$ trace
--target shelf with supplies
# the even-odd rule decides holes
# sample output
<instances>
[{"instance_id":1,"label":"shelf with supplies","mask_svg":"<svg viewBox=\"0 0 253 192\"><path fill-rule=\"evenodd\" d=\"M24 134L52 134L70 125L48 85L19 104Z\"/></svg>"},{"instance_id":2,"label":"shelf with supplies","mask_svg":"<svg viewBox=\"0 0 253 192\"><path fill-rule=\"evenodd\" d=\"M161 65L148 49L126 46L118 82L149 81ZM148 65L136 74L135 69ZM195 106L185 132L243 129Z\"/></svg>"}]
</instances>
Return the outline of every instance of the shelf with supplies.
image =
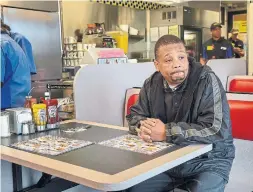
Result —
<instances>
[{"instance_id":1,"label":"shelf with supplies","mask_svg":"<svg viewBox=\"0 0 253 192\"><path fill-rule=\"evenodd\" d=\"M63 57L64 60L68 60L77 59L83 59L83 57L75 57L71 58L67 57Z\"/></svg>"},{"instance_id":2,"label":"shelf with supplies","mask_svg":"<svg viewBox=\"0 0 253 192\"><path fill-rule=\"evenodd\" d=\"M96 44L86 44L81 42L77 42L77 40L73 37L65 37L64 40L64 48L62 57L63 61L63 69L75 69L75 67L80 65L84 56L85 52L86 52L91 48L95 48L96 46Z\"/></svg>"},{"instance_id":3,"label":"shelf with supplies","mask_svg":"<svg viewBox=\"0 0 253 192\"><path fill-rule=\"evenodd\" d=\"M84 52L88 50L86 49L82 49L84 50L65 50L63 51L70 52Z\"/></svg>"}]
</instances>

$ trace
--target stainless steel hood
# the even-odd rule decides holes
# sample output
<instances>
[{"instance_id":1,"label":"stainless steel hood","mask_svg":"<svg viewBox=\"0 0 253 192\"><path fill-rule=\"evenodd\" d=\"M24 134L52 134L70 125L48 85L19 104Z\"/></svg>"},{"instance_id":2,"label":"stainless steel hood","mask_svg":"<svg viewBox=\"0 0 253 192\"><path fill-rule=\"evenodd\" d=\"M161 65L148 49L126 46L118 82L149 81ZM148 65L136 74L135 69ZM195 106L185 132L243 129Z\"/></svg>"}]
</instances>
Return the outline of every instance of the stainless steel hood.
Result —
<instances>
[{"instance_id":1,"label":"stainless steel hood","mask_svg":"<svg viewBox=\"0 0 253 192\"><path fill-rule=\"evenodd\" d=\"M219 12L201 9L197 8L193 8L184 6L176 6L178 7L167 8L156 10L152 10L151 13L151 27L156 27L174 25L181 25L197 27L205 27L209 28L210 26L213 22L219 22ZM167 14L171 12L176 12L176 17L169 19L163 19L163 13Z\"/></svg>"},{"instance_id":2,"label":"stainless steel hood","mask_svg":"<svg viewBox=\"0 0 253 192\"><path fill-rule=\"evenodd\" d=\"M180 5L183 6L194 8L206 10L220 12L221 4L221 0L213 1L200 1L186 0L188 1L183 0L185 1L181 1Z\"/></svg>"}]
</instances>

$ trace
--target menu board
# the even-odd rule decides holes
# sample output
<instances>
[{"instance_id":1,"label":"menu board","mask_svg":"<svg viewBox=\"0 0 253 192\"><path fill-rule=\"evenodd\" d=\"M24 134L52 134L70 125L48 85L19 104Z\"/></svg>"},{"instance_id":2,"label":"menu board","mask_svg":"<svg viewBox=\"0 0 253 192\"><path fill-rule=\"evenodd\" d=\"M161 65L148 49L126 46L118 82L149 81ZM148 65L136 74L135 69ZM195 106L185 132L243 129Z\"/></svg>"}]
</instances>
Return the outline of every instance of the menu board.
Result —
<instances>
[{"instance_id":1,"label":"menu board","mask_svg":"<svg viewBox=\"0 0 253 192\"><path fill-rule=\"evenodd\" d=\"M79 140L74 140L66 138L55 136L47 135L49 136L44 136L37 138L12 144L11 147L12 147L23 150L41 154L48 155L53 155L51 156L57 155L71 151L77 149L93 144L92 142Z\"/></svg>"}]
</instances>

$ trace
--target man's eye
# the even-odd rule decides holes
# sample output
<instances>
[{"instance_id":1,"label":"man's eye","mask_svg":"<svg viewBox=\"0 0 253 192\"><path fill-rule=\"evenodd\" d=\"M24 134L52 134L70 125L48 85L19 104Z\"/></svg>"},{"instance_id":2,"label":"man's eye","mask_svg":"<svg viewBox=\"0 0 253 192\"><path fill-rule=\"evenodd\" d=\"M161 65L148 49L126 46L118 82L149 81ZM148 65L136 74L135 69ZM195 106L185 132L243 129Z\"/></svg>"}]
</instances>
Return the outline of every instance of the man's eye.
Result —
<instances>
[{"instance_id":1,"label":"man's eye","mask_svg":"<svg viewBox=\"0 0 253 192\"><path fill-rule=\"evenodd\" d=\"M180 60L184 59L185 57L184 56L180 56L179 59Z\"/></svg>"},{"instance_id":2,"label":"man's eye","mask_svg":"<svg viewBox=\"0 0 253 192\"><path fill-rule=\"evenodd\" d=\"M166 62L172 62L172 59L167 59Z\"/></svg>"}]
</instances>

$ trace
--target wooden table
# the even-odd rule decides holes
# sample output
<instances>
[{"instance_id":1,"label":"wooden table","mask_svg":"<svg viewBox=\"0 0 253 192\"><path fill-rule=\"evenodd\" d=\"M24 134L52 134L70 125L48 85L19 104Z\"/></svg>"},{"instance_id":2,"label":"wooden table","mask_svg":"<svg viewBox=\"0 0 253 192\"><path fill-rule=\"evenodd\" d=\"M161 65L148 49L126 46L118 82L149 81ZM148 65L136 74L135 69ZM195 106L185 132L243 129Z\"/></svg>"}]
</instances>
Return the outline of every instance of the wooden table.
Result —
<instances>
[{"instance_id":1,"label":"wooden table","mask_svg":"<svg viewBox=\"0 0 253 192\"><path fill-rule=\"evenodd\" d=\"M146 155L119 149L101 146L105 148L100 149L100 146L95 144L94 146L85 147L59 156L54 158L19 150L9 147L5 145L1 145L1 159L11 162L15 164L24 166L52 175L80 184L96 189L106 191L114 191L123 190L128 188L148 179L172 168L207 152L212 150L212 145L191 145L183 147L179 147L173 151L167 152L153 156ZM96 129L105 130L109 135L110 133L118 135L126 134L128 129L123 127L102 124L82 121L67 121L70 122L76 122L93 125L93 133ZM89 129L83 133L88 134ZM100 150L102 154L101 154L95 150ZM126 161L122 162L125 157ZM111 159L107 157L111 155ZM101 135L107 135L102 133L101 133ZM2 143L4 140L2 137Z\"/></svg>"}]
</instances>

